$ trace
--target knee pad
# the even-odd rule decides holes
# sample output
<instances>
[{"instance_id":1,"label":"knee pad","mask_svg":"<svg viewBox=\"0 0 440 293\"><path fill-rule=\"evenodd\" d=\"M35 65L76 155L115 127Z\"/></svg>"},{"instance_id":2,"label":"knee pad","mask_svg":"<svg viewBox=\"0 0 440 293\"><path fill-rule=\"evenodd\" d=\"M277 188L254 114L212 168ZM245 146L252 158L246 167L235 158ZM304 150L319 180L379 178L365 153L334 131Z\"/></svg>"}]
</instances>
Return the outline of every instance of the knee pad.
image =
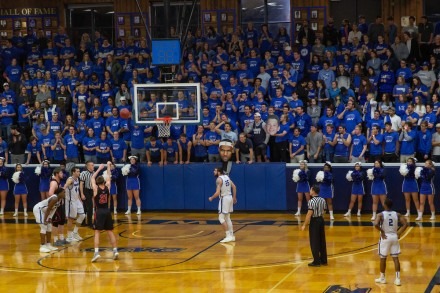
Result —
<instances>
[{"instance_id":1,"label":"knee pad","mask_svg":"<svg viewBox=\"0 0 440 293\"><path fill-rule=\"evenodd\" d=\"M80 224L82 223L85 218L85 214L79 214L76 220L77 223Z\"/></svg>"},{"instance_id":2,"label":"knee pad","mask_svg":"<svg viewBox=\"0 0 440 293\"><path fill-rule=\"evenodd\" d=\"M226 219L225 221L225 215L221 213L219 215L219 221L221 224L225 223Z\"/></svg>"},{"instance_id":3,"label":"knee pad","mask_svg":"<svg viewBox=\"0 0 440 293\"><path fill-rule=\"evenodd\" d=\"M48 224L47 227L47 232L52 232L52 224Z\"/></svg>"},{"instance_id":4,"label":"knee pad","mask_svg":"<svg viewBox=\"0 0 440 293\"><path fill-rule=\"evenodd\" d=\"M47 225L41 224L39 224L40 228L40 234L46 234L47 230Z\"/></svg>"}]
</instances>

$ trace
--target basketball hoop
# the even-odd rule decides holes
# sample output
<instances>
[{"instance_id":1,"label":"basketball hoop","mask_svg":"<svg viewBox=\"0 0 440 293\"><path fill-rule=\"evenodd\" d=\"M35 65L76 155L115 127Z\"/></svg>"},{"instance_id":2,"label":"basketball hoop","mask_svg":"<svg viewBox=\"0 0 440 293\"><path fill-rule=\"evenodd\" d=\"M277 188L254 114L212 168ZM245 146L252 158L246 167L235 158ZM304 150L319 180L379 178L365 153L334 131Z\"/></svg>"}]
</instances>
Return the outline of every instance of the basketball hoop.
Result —
<instances>
[{"instance_id":1,"label":"basketball hoop","mask_svg":"<svg viewBox=\"0 0 440 293\"><path fill-rule=\"evenodd\" d=\"M157 118L155 120L158 130L158 136L159 138L168 137L170 136L170 129L172 121L172 117L168 116L165 117Z\"/></svg>"}]
</instances>

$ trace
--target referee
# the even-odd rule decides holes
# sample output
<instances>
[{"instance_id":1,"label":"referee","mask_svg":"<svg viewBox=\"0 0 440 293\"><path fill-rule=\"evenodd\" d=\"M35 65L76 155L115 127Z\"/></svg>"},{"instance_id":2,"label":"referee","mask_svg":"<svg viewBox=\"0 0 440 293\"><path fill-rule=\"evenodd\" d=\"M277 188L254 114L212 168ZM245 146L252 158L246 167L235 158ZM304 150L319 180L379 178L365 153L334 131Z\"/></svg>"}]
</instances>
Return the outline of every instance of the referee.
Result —
<instances>
[{"instance_id":1,"label":"referee","mask_svg":"<svg viewBox=\"0 0 440 293\"><path fill-rule=\"evenodd\" d=\"M318 196L319 194L320 188L318 185L314 185L310 190L310 194L312 197L308 203L308 211L303 225L301 230L305 230L306 225L310 225L309 228L309 236L311 249L313 257L313 262L307 265L310 266L317 267L323 265L327 265L327 255L325 235L325 223L323 217L324 212L326 208L326 200Z\"/></svg>"},{"instance_id":2,"label":"referee","mask_svg":"<svg viewBox=\"0 0 440 293\"><path fill-rule=\"evenodd\" d=\"M80 188L81 198L84 204L86 214L87 224L90 228L93 228L93 223L92 219L93 213L93 191L91 182L94 171L94 163L90 161L86 161L86 169L80 175Z\"/></svg>"}]
</instances>

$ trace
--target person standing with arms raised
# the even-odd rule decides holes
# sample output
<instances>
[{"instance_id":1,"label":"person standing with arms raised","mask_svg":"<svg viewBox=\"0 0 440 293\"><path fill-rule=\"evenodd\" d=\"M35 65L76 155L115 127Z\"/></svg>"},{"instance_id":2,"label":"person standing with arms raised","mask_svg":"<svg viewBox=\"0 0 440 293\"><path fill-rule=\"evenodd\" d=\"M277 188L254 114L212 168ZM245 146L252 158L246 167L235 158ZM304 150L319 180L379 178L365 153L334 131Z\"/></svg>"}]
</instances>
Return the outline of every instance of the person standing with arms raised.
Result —
<instances>
[{"instance_id":1,"label":"person standing with arms raised","mask_svg":"<svg viewBox=\"0 0 440 293\"><path fill-rule=\"evenodd\" d=\"M325 199L319 197L320 188L318 185L314 185L310 191L310 196L312 197L308 203L308 211L304 222L301 228L303 232L308 224L309 226L309 233L310 245L313 257L313 262L308 264L310 266L318 267L322 265L327 265L327 255L325 235L325 224L323 216L324 212L327 207Z\"/></svg>"}]
</instances>

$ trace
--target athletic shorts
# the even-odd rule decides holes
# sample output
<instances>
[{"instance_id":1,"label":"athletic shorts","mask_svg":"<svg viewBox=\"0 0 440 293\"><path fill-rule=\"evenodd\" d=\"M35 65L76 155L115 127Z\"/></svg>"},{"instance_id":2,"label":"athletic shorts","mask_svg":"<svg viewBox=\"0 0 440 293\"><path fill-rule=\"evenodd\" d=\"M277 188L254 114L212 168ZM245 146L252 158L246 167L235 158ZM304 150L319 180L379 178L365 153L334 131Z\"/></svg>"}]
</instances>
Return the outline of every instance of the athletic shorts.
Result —
<instances>
[{"instance_id":1,"label":"athletic shorts","mask_svg":"<svg viewBox=\"0 0 440 293\"><path fill-rule=\"evenodd\" d=\"M59 206L55 212L52 218L52 223L53 227L58 227L58 225L64 225L66 222L65 205L63 204Z\"/></svg>"},{"instance_id":2,"label":"athletic shorts","mask_svg":"<svg viewBox=\"0 0 440 293\"><path fill-rule=\"evenodd\" d=\"M386 235L388 239L384 239L380 238L378 248L378 252L381 258L386 258L389 254L393 257L397 257L400 253L400 246L397 235L395 234L391 234L393 235Z\"/></svg>"},{"instance_id":3,"label":"athletic shorts","mask_svg":"<svg viewBox=\"0 0 440 293\"><path fill-rule=\"evenodd\" d=\"M218 208L219 214L221 213L225 214L234 212L233 211L233 197L231 196L223 196L225 197L220 197Z\"/></svg>"},{"instance_id":4,"label":"athletic shorts","mask_svg":"<svg viewBox=\"0 0 440 293\"><path fill-rule=\"evenodd\" d=\"M69 218L76 219L79 214L85 214L83 204L80 200L71 200L73 201L68 201L65 205L65 210L66 218Z\"/></svg>"},{"instance_id":5,"label":"athletic shorts","mask_svg":"<svg viewBox=\"0 0 440 293\"><path fill-rule=\"evenodd\" d=\"M106 208L102 209L96 209L94 213L93 229L101 231L102 230L113 230L113 220L111 216L110 210Z\"/></svg>"}]
</instances>

